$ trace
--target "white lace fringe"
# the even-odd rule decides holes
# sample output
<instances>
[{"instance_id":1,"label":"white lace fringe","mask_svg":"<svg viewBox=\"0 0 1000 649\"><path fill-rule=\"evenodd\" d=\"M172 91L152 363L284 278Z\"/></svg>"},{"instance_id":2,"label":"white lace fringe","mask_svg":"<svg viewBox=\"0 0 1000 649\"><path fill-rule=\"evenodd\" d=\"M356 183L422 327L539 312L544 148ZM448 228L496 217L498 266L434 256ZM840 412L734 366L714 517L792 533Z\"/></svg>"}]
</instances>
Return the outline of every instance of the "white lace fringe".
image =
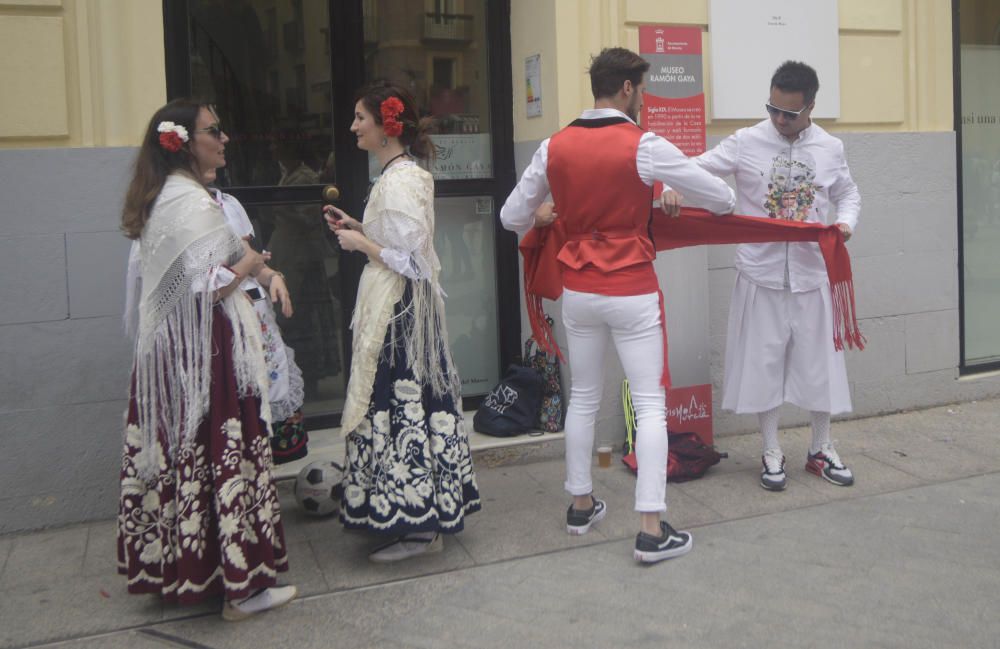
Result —
<instances>
[{"instance_id":1,"label":"white lace fringe","mask_svg":"<svg viewBox=\"0 0 1000 649\"><path fill-rule=\"evenodd\" d=\"M451 396L456 408L461 408L461 383L450 352L445 316L445 305L435 276L435 281L421 280L406 280L411 288L411 299L402 312L392 317L390 321L392 347L399 343L401 336L407 359L418 383L431 385L433 395L439 398L447 394ZM385 350L391 365L394 361L392 349Z\"/></svg>"},{"instance_id":2,"label":"white lace fringe","mask_svg":"<svg viewBox=\"0 0 1000 649\"><path fill-rule=\"evenodd\" d=\"M221 246L218 237L208 237L192 246L207 254L193 255L202 262L189 267L191 256L180 255L164 275L149 311L142 314L134 359L135 397L138 410L138 424L143 436L143 448L136 461L140 476L148 481L154 479L166 458L160 458L156 450L160 443L157 431L162 431L165 456L173 460L180 448L190 443L210 404L212 346L213 292L209 288L197 294L191 290L192 278L199 273L209 274L211 267L230 257L216 258L221 249L240 250L239 241L232 234ZM237 386L242 396L254 395L261 399L260 419L270 422L267 371L263 356L263 341L256 314L250 304L240 292L234 292L220 302L233 328L233 354Z\"/></svg>"}]
</instances>

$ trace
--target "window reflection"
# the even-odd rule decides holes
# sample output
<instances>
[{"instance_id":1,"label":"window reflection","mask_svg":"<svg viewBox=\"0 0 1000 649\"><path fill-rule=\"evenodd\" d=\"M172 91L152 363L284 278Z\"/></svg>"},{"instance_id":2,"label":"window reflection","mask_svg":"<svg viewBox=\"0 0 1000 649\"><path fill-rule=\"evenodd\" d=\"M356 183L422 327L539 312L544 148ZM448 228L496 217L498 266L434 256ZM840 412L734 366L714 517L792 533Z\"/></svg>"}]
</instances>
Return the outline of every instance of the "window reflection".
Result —
<instances>
[{"instance_id":1,"label":"window reflection","mask_svg":"<svg viewBox=\"0 0 1000 649\"><path fill-rule=\"evenodd\" d=\"M435 202L435 248L441 262L441 284L447 295L447 322L452 350L466 396L487 393L499 380L499 363L496 351L499 343L494 247L493 202L489 196L438 198Z\"/></svg>"},{"instance_id":2,"label":"window reflection","mask_svg":"<svg viewBox=\"0 0 1000 649\"><path fill-rule=\"evenodd\" d=\"M340 410L346 385L343 353L344 311L339 270L339 250L327 235L319 203L260 206L253 209L253 216L260 222L264 245L272 254L270 265L284 274L294 308L294 316L286 319L279 315L278 320L285 341L295 352L295 360L302 371L306 402L304 410L307 415ZM283 172L280 182L282 186L297 184L315 184L318 173L293 156L283 145L279 151Z\"/></svg>"},{"instance_id":3,"label":"window reflection","mask_svg":"<svg viewBox=\"0 0 1000 649\"><path fill-rule=\"evenodd\" d=\"M308 153L306 162L315 172L332 171L331 83L328 3L319 1L287 0L189 0L192 95L214 100L225 121L231 141L227 148L227 167L219 183L228 186L258 186L277 185L282 177L276 143L292 132Z\"/></svg>"},{"instance_id":4,"label":"window reflection","mask_svg":"<svg viewBox=\"0 0 1000 649\"><path fill-rule=\"evenodd\" d=\"M436 146L437 158L431 170L437 180L493 178L489 93L487 67L485 0L428 0L403 4L393 0L369 0L364 3L366 52L366 71L368 78L385 78L409 88L416 100L422 116L430 118L431 136Z\"/></svg>"},{"instance_id":5,"label":"window reflection","mask_svg":"<svg viewBox=\"0 0 1000 649\"><path fill-rule=\"evenodd\" d=\"M214 100L230 140L227 146L227 166L217 181L221 187L288 187L336 183L331 58L342 54L331 41L329 8L338 0L188 0L191 95ZM438 154L432 170L437 180L493 178L485 0L362 0L365 72L369 79L386 78L410 88L429 127ZM291 319L278 318L286 343L294 350L305 381L307 415L340 411L346 384L347 361L344 357L348 296L342 295L339 250L329 237L320 215L320 204L280 203L275 205L245 204L262 246L272 252L271 266L284 273L296 312ZM448 330L466 395L483 394L499 380L494 245L494 207L489 197L437 198L436 244L443 266L443 284L448 294ZM338 108L353 98L337 97ZM346 191L363 192L364 188L341 187ZM272 200L285 200L277 189ZM374 162L372 176L380 169Z\"/></svg>"},{"instance_id":6,"label":"window reflection","mask_svg":"<svg viewBox=\"0 0 1000 649\"><path fill-rule=\"evenodd\" d=\"M961 68L963 254L964 320L965 363L970 365L1000 361L1000 337L996 324L1000 319L1000 265L997 261L996 249L1000 239L1000 132L996 107L1000 104L1000 6L990 0L962 0L960 4Z\"/></svg>"}]
</instances>

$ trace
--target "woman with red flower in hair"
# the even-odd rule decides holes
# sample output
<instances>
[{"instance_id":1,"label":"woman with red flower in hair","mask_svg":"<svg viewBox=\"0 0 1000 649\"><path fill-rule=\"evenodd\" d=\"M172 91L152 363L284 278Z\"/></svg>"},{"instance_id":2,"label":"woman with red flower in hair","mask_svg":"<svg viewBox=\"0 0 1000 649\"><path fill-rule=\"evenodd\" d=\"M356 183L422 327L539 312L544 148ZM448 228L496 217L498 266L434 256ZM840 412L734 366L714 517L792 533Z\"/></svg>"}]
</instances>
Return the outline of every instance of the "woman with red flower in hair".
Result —
<instances>
[{"instance_id":1,"label":"woman with red flower in hair","mask_svg":"<svg viewBox=\"0 0 1000 649\"><path fill-rule=\"evenodd\" d=\"M433 157L433 145L418 118L414 102L407 89L380 81L359 92L351 131L356 135L358 147L375 155L383 170L372 186L361 223L334 206L325 207L326 220L344 250L364 252L369 260L360 280L353 322L353 357L341 427L347 434L347 463L341 519L347 528L371 530L389 538L368 555L373 562L395 561L443 548L442 534L462 531L465 515L479 510L480 502L461 407L461 385L448 345L443 292L439 284L440 264L434 249L434 185L432 175L416 162Z\"/></svg>"},{"instance_id":2,"label":"woman with red flower in hair","mask_svg":"<svg viewBox=\"0 0 1000 649\"><path fill-rule=\"evenodd\" d=\"M206 186L225 163L226 136L211 105L178 98L157 111L149 123L138 154L122 213L122 232L138 244L130 260L126 326L136 340L120 477L121 488L118 521L118 570L127 577L129 593L154 593L171 602L192 603L221 595L224 600L223 619L238 620L288 602L297 594L294 586L276 586L277 574L288 568L278 500L271 473L272 458L266 423L270 415L267 374L260 323L252 305L239 288L243 278L259 275L268 259L235 235Z\"/></svg>"}]
</instances>

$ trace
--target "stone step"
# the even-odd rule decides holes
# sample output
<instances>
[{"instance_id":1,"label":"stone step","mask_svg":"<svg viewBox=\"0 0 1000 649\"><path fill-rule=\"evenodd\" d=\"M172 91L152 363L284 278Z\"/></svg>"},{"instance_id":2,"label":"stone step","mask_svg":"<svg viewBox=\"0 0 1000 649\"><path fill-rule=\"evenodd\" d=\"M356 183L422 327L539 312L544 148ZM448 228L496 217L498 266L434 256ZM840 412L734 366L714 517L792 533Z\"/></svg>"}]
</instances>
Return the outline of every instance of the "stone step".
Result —
<instances>
[{"instance_id":1,"label":"stone step","mask_svg":"<svg viewBox=\"0 0 1000 649\"><path fill-rule=\"evenodd\" d=\"M491 466L518 462L530 455L534 447L542 448L553 442L562 441L565 436L563 432L550 433L538 431L514 437L502 438L485 435L471 430L471 424L475 411L465 412L465 418L469 431L469 443L475 461L481 459ZM294 479L302 468L315 461L333 461L343 465L345 458L345 442L340 427L315 430L309 430L309 452L304 458L274 467L275 479L280 480Z\"/></svg>"}]
</instances>

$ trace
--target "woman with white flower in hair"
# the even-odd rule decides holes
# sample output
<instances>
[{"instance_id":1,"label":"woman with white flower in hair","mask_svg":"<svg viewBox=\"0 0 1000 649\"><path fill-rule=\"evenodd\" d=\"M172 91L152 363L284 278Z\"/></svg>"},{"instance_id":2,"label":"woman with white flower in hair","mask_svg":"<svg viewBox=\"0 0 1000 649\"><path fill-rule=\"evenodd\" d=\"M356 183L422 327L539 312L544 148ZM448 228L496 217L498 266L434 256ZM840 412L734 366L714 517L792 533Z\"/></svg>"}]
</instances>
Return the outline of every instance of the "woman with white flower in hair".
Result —
<instances>
[{"instance_id":1,"label":"woman with white flower in hair","mask_svg":"<svg viewBox=\"0 0 1000 649\"><path fill-rule=\"evenodd\" d=\"M118 534L119 572L127 576L129 593L158 593L164 600L186 604L222 595L224 619L239 620L290 601L296 594L294 586L276 586L277 573L287 570L285 541L271 470L272 461L266 422L270 415L267 374L260 325L251 303L239 288L242 279L260 274L267 259L234 234L205 185L225 163L226 136L211 105L177 99L156 111L145 133L123 208L122 231L139 244L130 262L126 325L136 340L122 465Z\"/></svg>"},{"instance_id":2,"label":"woman with white flower in hair","mask_svg":"<svg viewBox=\"0 0 1000 649\"><path fill-rule=\"evenodd\" d=\"M370 258L361 277L353 320L353 357L341 428L347 432L347 462L341 518L347 528L370 530L390 538L368 555L373 562L395 561L443 548L441 534L462 531L465 515L479 510L480 502L461 409L461 385L447 342L443 293L439 284L440 264L433 247L434 221L434 184L431 174L415 162L432 156L433 145L417 117L414 101L406 89L380 81L358 93L352 127L359 148L375 154L383 170L369 193L362 224L334 206L325 207L327 222L344 250L360 251Z\"/></svg>"}]
</instances>

